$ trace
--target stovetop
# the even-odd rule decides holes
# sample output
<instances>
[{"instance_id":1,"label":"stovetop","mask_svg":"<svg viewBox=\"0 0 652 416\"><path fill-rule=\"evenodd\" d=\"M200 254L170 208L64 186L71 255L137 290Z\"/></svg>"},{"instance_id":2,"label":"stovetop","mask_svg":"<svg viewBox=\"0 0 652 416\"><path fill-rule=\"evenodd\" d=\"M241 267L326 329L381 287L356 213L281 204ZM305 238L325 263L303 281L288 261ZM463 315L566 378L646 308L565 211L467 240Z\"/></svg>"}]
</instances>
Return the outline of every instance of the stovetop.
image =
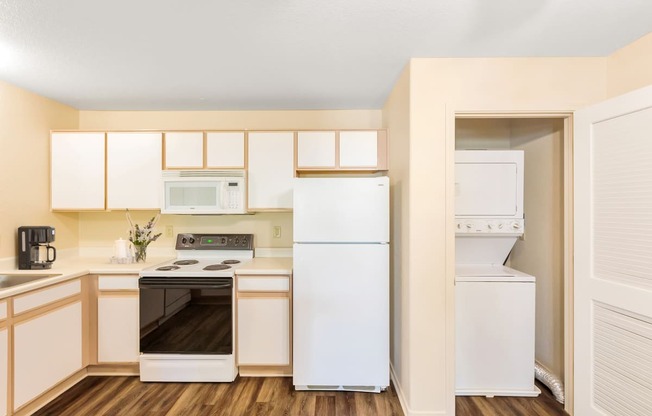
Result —
<instances>
[{"instance_id":1,"label":"stovetop","mask_svg":"<svg viewBox=\"0 0 652 416\"><path fill-rule=\"evenodd\" d=\"M147 268L140 272L141 277L228 277L233 277L236 269L250 261L253 257L253 234L207 234L185 233L178 235L176 244L177 258L165 263Z\"/></svg>"}]
</instances>

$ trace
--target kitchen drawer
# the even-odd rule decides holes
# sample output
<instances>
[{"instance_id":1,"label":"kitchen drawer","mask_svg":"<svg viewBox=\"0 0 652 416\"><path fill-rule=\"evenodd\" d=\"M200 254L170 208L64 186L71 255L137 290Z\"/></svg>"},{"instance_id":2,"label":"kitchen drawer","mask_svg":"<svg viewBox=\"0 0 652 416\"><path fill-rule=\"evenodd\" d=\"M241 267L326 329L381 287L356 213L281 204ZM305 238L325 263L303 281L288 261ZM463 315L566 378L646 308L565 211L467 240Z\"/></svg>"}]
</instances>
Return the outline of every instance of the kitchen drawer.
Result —
<instances>
[{"instance_id":1,"label":"kitchen drawer","mask_svg":"<svg viewBox=\"0 0 652 416\"><path fill-rule=\"evenodd\" d=\"M268 276L238 276L238 292L288 292L290 289L290 280L289 276L275 276L272 275Z\"/></svg>"},{"instance_id":2,"label":"kitchen drawer","mask_svg":"<svg viewBox=\"0 0 652 416\"><path fill-rule=\"evenodd\" d=\"M105 290L129 290L138 291L138 283L139 275L99 275L98 278L98 288L100 291Z\"/></svg>"},{"instance_id":3,"label":"kitchen drawer","mask_svg":"<svg viewBox=\"0 0 652 416\"><path fill-rule=\"evenodd\" d=\"M13 303L14 314L18 314L67 298L81 293L81 282L79 278L75 280L36 290L25 295L21 295L14 298Z\"/></svg>"}]
</instances>

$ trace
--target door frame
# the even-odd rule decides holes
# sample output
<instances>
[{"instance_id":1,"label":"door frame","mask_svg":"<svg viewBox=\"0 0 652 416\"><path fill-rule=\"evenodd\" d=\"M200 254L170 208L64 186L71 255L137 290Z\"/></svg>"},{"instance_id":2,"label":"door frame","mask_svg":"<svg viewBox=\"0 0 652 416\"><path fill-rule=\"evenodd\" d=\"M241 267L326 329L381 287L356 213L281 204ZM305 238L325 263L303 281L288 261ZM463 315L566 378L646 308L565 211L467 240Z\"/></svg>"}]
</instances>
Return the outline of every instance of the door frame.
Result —
<instances>
[{"instance_id":1,"label":"door frame","mask_svg":"<svg viewBox=\"0 0 652 416\"><path fill-rule=\"evenodd\" d=\"M564 176L563 180L564 250L564 378L565 411L573 416L574 368L573 358L574 342L573 266L574 250L574 207L573 190L574 176L573 153L573 111L522 111L489 109L485 110L467 110L447 106L446 113L446 233L446 341L446 352L449 357L455 357L455 216L454 212L455 188L454 180L455 162L455 126L457 118L516 118L563 119L563 159ZM446 381L449 403L447 408L454 409L455 397L455 359L448 359L446 363Z\"/></svg>"}]
</instances>

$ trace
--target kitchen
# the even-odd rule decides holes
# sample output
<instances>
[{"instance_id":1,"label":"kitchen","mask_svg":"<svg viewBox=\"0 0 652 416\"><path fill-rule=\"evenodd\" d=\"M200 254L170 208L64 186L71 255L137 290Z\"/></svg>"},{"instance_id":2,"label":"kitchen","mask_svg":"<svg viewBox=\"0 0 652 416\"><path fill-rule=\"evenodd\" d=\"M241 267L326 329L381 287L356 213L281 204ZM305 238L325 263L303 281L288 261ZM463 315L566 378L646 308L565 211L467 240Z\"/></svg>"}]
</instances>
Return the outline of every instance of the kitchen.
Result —
<instances>
[{"instance_id":1,"label":"kitchen","mask_svg":"<svg viewBox=\"0 0 652 416\"><path fill-rule=\"evenodd\" d=\"M443 138L454 133L446 123L450 105L460 112L560 111L574 110L649 84L649 58L652 45L648 36L605 57L567 58L413 59L398 79L382 108L373 110L251 111L81 111L28 92L3 82L1 108L2 120L2 195L20 195L20 198L4 198L0 210L3 219L0 234L0 251L3 258L15 255L14 234L17 227L26 223L53 225L57 230L57 249L78 249L92 251L113 245L118 229L124 235L126 230L124 212L87 212L49 213L48 143L50 130L184 130L382 129L389 128L389 172L392 188L392 275L392 366L408 412L452 412L454 408L450 355L450 313L446 305L452 273L446 266L446 247L451 245L446 236L446 185L445 181L447 146ZM285 212L261 212L252 216L196 217L169 216L159 222L160 232L172 225L173 234L199 226L208 232L255 233L259 247L290 248L292 241L292 214ZM149 255L173 246L174 236L163 235ZM29 179L10 181L26 166L30 166ZM281 226L281 238L273 238L274 226ZM152 216L150 211L136 217L141 222Z\"/></svg>"}]
</instances>

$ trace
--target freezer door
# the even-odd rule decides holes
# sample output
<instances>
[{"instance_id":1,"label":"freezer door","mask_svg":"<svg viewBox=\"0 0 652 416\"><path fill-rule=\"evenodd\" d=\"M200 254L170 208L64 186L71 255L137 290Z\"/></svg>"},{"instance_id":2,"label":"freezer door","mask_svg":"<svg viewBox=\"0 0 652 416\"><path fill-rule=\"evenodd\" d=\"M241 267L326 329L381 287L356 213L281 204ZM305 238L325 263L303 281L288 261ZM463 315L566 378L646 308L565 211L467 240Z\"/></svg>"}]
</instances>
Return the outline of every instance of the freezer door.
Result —
<instances>
[{"instance_id":1,"label":"freezer door","mask_svg":"<svg viewBox=\"0 0 652 416\"><path fill-rule=\"evenodd\" d=\"M389 382L389 244L294 244L293 297L293 384L299 386L387 386Z\"/></svg>"},{"instance_id":2,"label":"freezer door","mask_svg":"<svg viewBox=\"0 0 652 416\"><path fill-rule=\"evenodd\" d=\"M389 177L371 177L369 178L295 178L294 191L293 230L295 242L389 242Z\"/></svg>"}]
</instances>

